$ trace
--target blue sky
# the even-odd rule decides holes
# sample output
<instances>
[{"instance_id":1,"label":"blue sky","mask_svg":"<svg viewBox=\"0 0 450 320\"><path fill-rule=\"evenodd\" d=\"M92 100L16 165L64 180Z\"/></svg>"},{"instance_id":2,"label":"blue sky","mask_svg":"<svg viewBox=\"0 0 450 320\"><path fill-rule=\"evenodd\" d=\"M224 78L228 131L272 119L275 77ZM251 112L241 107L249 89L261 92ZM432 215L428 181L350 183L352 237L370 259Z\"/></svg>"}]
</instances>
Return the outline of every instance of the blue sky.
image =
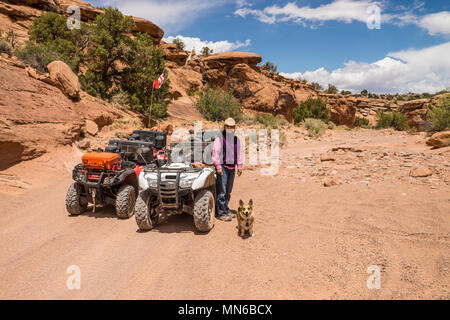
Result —
<instances>
[{"instance_id":1,"label":"blue sky","mask_svg":"<svg viewBox=\"0 0 450 320\"><path fill-rule=\"evenodd\" d=\"M339 88L358 92L364 89L377 93L416 92L434 92L450 87L450 0L405 1L395 0L299 0L295 1L205 0L182 1L178 0L97 0L90 1L93 5L104 6L110 5L118 7L123 13L146 18L161 26L165 32L165 40L170 41L175 37L180 37L186 44L188 49L195 48L198 52L205 44L216 51L245 51L259 53L265 61L270 61L276 64L280 73L287 77L300 78L318 82L325 86L330 82ZM380 28L369 29L367 21L373 25L379 16Z\"/></svg>"}]
</instances>

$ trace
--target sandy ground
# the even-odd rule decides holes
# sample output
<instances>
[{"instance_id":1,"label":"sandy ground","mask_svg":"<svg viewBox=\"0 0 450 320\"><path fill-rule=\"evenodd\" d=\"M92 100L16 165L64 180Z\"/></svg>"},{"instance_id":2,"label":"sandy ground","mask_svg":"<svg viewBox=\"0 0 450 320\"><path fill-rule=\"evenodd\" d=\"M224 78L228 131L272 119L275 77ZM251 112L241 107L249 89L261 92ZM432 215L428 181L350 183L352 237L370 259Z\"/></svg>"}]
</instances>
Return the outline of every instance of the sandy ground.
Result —
<instances>
[{"instance_id":1,"label":"sandy ground","mask_svg":"<svg viewBox=\"0 0 450 320\"><path fill-rule=\"evenodd\" d=\"M0 173L0 299L12 299L244 299L450 299L450 154L449 150L429 150L423 142L425 136L383 131L355 131L334 130L320 141L308 139L302 131L291 130L288 135L288 143L281 153L280 171L274 176L261 176L258 169L247 170L237 179L230 206L235 209L240 198L246 201L253 197L256 215L255 237L244 240L237 236L236 223L217 221L213 230L206 235L195 232L191 216L173 216L164 224L147 233L138 232L134 217L128 220L117 220L111 207L69 218L65 209L65 193L71 182L70 170L80 157L76 149L64 148L32 161L20 164ZM78 265L81 271L81 290L68 290L66 284L68 278L67 267ZM377 265L381 271L381 289L367 289L367 267ZM411 178L408 173L417 161L432 168L433 176L426 178ZM358 146L358 152L338 150L334 152L335 161L320 161L320 156L336 146ZM338 185L326 188L321 180L329 176L336 177Z\"/></svg>"}]
</instances>

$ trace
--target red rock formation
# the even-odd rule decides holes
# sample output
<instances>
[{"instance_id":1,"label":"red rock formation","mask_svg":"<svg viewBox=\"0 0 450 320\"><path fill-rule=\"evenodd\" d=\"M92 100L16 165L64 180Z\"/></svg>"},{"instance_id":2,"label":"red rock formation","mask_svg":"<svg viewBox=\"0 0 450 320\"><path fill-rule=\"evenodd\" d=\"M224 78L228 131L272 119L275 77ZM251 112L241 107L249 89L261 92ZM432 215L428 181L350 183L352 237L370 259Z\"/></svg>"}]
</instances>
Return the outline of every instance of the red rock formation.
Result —
<instances>
[{"instance_id":1,"label":"red rock formation","mask_svg":"<svg viewBox=\"0 0 450 320\"><path fill-rule=\"evenodd\" d=\"M37 157L60 145L70 144L79 138L82 129L85 125L85 119L89 119L95 122L99 129L111 123L118 118L128 114L123 111L119 110L82 92L80 102L74 102L65 96L58 88L47 83L30 77L24 68L14 66L14 62L1 58L0 63L0 171L16 163Z\"/></svg>"}]
</instances>

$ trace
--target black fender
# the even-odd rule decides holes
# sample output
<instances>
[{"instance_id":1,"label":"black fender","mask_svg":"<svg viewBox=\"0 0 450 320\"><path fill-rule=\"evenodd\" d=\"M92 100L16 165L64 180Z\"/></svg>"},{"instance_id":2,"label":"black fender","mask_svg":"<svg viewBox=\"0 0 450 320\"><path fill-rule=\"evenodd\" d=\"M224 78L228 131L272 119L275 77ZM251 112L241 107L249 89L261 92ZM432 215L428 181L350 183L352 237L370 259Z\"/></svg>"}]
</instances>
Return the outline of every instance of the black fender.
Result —
<instances>
[{"instance_id":1,"label":"black fender","mask_svg":"<svg viewBox=\"0 0 450 320\"><path fill-rule=\"evenodd\" d=\"M128 168L118 175L119 183L117 184L124 184L131 185L135 189L135 193L136 197L138 196L139 192L138 182L138 178L135 171L132 169Z\"/></svg>"}]
</instances>

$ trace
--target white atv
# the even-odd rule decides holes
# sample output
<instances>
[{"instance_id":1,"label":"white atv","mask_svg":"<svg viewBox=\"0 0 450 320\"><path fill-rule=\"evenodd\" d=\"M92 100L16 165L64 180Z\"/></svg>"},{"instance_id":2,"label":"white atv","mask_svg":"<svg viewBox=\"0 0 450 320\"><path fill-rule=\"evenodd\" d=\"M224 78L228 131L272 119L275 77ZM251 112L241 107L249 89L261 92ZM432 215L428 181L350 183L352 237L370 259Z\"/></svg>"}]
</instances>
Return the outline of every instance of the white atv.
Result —
<instances>
[{"instance_id":1,"label":"white atv","mask_svg":"<svg viewBox=\"0 0 450 320\"><path fill-rule=\"evenodd\" d=\"M139 176L139 195L136 201L135 212L135 216L137 224L140 230L150 230L169 215L186 213L193 216L196 229L202 232L208 232L213 228L215 219L215 203L216 193L215 174L213 169L202 166L196 166L190 163L171 163L170 162L160 167L153 165L146 166Z\"/></svg>"}]
</instances>

